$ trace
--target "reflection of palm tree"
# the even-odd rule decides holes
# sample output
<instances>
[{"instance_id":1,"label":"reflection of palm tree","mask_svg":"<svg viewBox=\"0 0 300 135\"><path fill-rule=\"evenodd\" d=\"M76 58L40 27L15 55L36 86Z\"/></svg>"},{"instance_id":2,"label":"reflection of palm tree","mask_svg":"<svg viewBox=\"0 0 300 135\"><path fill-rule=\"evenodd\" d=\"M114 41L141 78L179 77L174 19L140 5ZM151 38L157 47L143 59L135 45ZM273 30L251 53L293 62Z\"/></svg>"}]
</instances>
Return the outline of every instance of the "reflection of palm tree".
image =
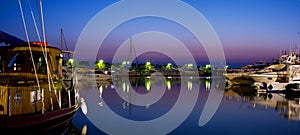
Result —
<instances>
[{"instance_id":1,"label":"reflection of palm tree","mask_svg":"<svg viewBox=\"0 0 300 135\"><path fill-rule=\"evenodd\" d=\"M100 93L99 97L102 98L103 92L103 86L101 84L98 89L99 89L99 93Z\"/></svg>"},{"instance_id":2,"label":"reflection of palm tree","mask_svg":"<svg viewBox=\"0 0 300 135\"><path fill-rule=\"evenodd\" d=\"M122 97L124 98L128 98L128 100L123 102L122 101L122 105L123 109L126 109L128 106L128 111L129 115L131 115L132 109L132 96L136 96L134 95L132 95L132 90L133 90L131 86L131 82L128 80L122 80L122 77L120 81L119 79L117 84L121 83L122 81L122 89L124 93L128 93L128 96ZM134 89L137 91L137 82Z\"/></svg>"}]
</instances>

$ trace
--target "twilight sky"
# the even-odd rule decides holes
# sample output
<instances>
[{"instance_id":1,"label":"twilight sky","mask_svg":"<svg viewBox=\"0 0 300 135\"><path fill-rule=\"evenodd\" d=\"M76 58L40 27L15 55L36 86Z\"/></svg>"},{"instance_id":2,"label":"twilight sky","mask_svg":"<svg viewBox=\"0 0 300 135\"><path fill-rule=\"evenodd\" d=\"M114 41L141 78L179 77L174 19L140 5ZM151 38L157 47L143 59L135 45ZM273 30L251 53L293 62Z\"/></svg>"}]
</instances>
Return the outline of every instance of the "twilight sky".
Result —
<instances>
[{"instance_id":1,"label":"twilight sky","mask_svg":"<svg viewBox=\"0 0 300 135\"><path fill-rule=\"evenodd\" d=\"M280 50L289 50L291 44L294 49L297 42L297 32L300 32L300 0L181 0L197 10L206 18L217 34L222 44L225 54L227 64L239 66L261 60L269 61L274 57L278 57ZM60 29L63 29L66 42L69 48L73 49L82 30L96 14L117 1L118 0L43 0L43 8L47 41L60 47ZM123 23L115 29L108 35L100 49L98 56L106 61L111 61L115 51L122 44L126 44L125 42L131 36L141 37L140 33L144 33L148 31L153 31L167 33L179 40L189 49L199 64L203 64L207 63L208 59L202 46L189 32L177 23L162 18L152 17L143 17L134 19ZM11 34L25 40L25 36L18 0L1 0L0 9L0 30ZM33 25L28 0L21 0L22 2L26 22L31 41L38 40ZM147 53L141 56L152 61L162 62L167 57L162 54L158 56L157 54ZM38 23L40 24L35 0L29 0ZM138 44L141 46L148 44L141 42L137 43L133 38L134 45ZM170 50L176 52L180 58L180 54L176 49L171 47ZM154 43L160 46L164 44L158 40ZM103 21L107 21L116 16L112 14L111 18L103 19ZM184 11L178 10L178 15Z\"/></svg>"}]
</instances>

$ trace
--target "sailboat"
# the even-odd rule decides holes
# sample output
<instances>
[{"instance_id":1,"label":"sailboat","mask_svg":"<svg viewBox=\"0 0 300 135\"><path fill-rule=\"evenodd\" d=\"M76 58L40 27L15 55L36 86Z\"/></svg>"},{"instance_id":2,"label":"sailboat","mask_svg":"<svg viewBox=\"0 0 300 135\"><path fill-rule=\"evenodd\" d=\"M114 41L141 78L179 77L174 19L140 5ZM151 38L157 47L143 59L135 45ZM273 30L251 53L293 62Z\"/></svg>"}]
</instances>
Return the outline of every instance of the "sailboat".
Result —
<instances>
[{"instance_id":1,"label":"sailboat","mask_svg":"<svg viewBox=\"0 0 300 135\"><path fill-rule=\"evenodd\" d=\"M127 63L122 64L125 65L125 66L120 69L116 68L118 67L113 66L112 69L114 70L112 74L113 78L120 77L125 77L129 76L134 77L141 76L141 73L139 71L131 69L131 65L132 65L133 58L132 53L133 55L133 50L132 37L130 37L129 55L129 59Z\"/></svg>"},{"instance_id":2,"label":"sailboat","mask_svg":"<svg viewBox=\"0 0 300 135\"><path fill-rule=\"evenodd\" d=\"M2 132L7 131L12 134L16 133L29 134L61 134L71 122L77 111L80 104L78 91L76 88L77 83L76 74L72 65L65 65L65 57L67 54L73 55L72 51L66 51L48 44L46 41L29 41L23 13L21 9L22 17L27 38L27 42L25 41L20 42L6 41L9 38L2 37L1 41L8 44L0 47L0 125L0 129ZM18 1L21 8L21 0ZM8 36L5 32L1 32Z\"/></svg>"}]
</instances>

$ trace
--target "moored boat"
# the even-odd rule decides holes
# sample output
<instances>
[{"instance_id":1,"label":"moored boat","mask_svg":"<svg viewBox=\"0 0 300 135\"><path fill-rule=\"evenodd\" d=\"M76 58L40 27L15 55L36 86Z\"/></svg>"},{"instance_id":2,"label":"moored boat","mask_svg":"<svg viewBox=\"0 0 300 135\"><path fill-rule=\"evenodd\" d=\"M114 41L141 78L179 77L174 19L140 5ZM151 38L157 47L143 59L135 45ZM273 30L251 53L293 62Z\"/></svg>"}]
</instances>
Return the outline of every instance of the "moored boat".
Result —
<instances>
[{"instance_id":1,"label":"moored boat","mask_svg":"<svg viewBox=\"0 0 300 135\"><path fill-rule=\"evenodd\" d=\"M29 35L22 6L22 2L18 0L21 13L24 31L26 35L26 41L21 40L7 33L0 31L0 43L4 43L5 45L0 44L0 130L5 133L14 134L61 134L67 129L80 106L79 95L77 88L77 78L73 62L74 58L74 52L60 48L50 45L46 41L43 13L42 10L42 0L39 1L40 7L39 15L41 22L41 32L35 24L35 28L38 38L36 43L29 39ZM35 19L32 14L32 18L36 24ZM38 33L43 33L41 37ZM30 13L33 13L32 8Z\"/></svg>"},{"instance_id":2,"label":"moored boat","mask_svg":"<svg viewBox=\"0 0 300 135\"><path fill-rule=\"evenodd\" d=\"M92 82L97 81L95 82L104 81L110 81L112 78L110 74L102 71L100 70L83 70L85 71L78 72L78 80L82 81L83 82Z\"/></svg>"},{"instance_id":3,"label":"moored boat","mask_svg":"<svg viewBox=\"0 0 300 135\"><path fill-rule=\"evenodd\" d=\"M278 81L277 80L278 76L276 72L269 72L267 73L254 73L249 75L249 77L253 78L254 81L259 82L264 82L269 83Z\"/></svg>"},{"instance_id":4,"label":"moored boat","mask_svg":"<svg viewBox=\"0 0 300 135\"><path fill-rule=\"evenodd\" d=\"M233 73L224 73L224 75L227 79L231 80L235 78L246 76L248 76L249 73L245 72L237 72Z\"/></svg>"},{"instance_id":5,"label":"moored boat","mask_svg":"<svg viewBox=\"0 0 300 135\"><path fill-rule=\"evenodd\" d=\"M64 69L68 68L69 70L74 71L72 66L63 66L65 53L71 53L68 51L64 51L58 48L50 46L46 43L42 42L30 42L28 45L24 44L9 46L0 46L0 116L0 129L4 131L26 133L26 132L35 133L43 133L46 129L48 133L53 133L55 130L49 131L53 128L61 126L67 126L75 115L79 107L78 92L76 88L77 81L75 72L65 72Z\"/></svg>"}]
</instances>

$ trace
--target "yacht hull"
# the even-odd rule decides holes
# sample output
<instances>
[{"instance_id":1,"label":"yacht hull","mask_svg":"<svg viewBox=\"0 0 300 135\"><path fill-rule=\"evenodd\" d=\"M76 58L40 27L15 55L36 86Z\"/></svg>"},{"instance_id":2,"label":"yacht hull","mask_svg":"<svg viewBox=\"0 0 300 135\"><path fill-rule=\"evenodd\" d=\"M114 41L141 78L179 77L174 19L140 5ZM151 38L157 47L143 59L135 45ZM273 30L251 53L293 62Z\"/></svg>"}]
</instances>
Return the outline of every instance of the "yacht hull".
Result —
<instances>
[{"instance_id":1,"label":"yacht hull","mask_svg":"<svg viewBox=\"0 0 300 135\"><path fill-rule=\"evenodd\" d=\"M29 134L36 133L51 133L56 132L60 133L63 131L58 131L57 129L65 130L67 126L68 126L75 115L79 107L77 106L73 106L73 107L60 110L46 112L43 114L22 115L11 115L13 116L5 115L0 115L0 126L2 131L6 131L10 133L19 133L17 132L26 133L31 133Z\"/></svg>"},{"instance_id":2,"label":"yacht hull","mask_svg":"<svg viewBox=\"0 0 300 135\"><path fill-rule=\"evenodd\" d=\"M259 82L264 82L268 83L275 82L277 81L278 75L276 74L252 74L248 76L252 78L253 78L254 81Z\"/></svg>"}]
</instances>

